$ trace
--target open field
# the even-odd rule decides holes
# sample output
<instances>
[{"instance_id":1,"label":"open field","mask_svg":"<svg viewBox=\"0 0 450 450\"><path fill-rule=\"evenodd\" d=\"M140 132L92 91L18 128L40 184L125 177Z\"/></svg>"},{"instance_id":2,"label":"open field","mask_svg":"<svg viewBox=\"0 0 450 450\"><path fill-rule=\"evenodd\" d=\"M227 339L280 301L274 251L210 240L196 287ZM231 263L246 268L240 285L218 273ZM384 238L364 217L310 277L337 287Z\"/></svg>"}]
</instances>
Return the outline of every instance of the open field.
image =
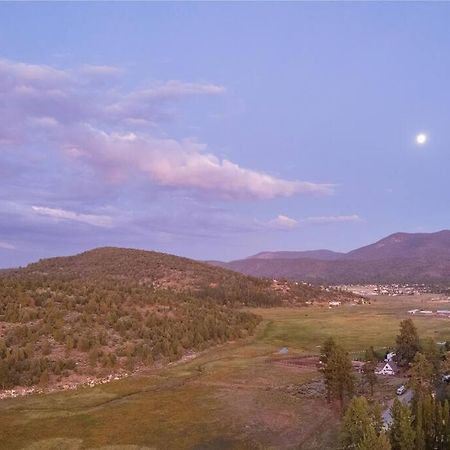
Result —
<instances>
[{"instance_id":1,"label":"open field","mask_svg":"<svg viewBox=\"0 0 450 450\"><path fill-rule=\"evenodd\" d=\"M429 297L422 296L415 298L379 298L370 305L348 306L332 309L318 307L300 308L252 309L265 317L255 337L243 342L232 343L209 351L192 361L100 386L55 394L0 401L0 449L50 449L73 450L87 448L142 449L188 449L197 450L274 448L279 449L335 449L339 418L318 395L308 394L308 386L313 386L319 375L314 367L292 368L267 362L281 346L289 346L289 355L316 353L325 336L334 335L350 351L359 352L370 345L380 348L393 344L400 320L407 317L406 310L416 307L445 309L448 305L431 303ZM431 337L437 341L450 339L450 320L446 318L413 317L422 337ZM306 387L300 394L295 388L300 385Z\"/></svg>"},{"instance_id":2,"label":"open field","mask_svg":"<svg viewBox=\"0 0 450 450\"><path fill-rule=\"evenodd\" d=\"M432 338L438 340L450 340L450 319L444 317L408 315L407 311L414 308L433 309L450 309L450 303L443 303L432 300L435 296L428 295L413 297L377 297L369 304L358 306L346 306L330 309L326 306L307 308L291 312L283 308L263 309L251 309L256 313L264 317L268 322L267 326L259 333L258 340L273 345L286 345L302 352L317 352L320 345L328 336L335 336L349 351L359 352L372 345L376 348L385 347L394 344L399 322L406 317L412 317L418 329L421 338Z\"/></svg>"}]
</instances>

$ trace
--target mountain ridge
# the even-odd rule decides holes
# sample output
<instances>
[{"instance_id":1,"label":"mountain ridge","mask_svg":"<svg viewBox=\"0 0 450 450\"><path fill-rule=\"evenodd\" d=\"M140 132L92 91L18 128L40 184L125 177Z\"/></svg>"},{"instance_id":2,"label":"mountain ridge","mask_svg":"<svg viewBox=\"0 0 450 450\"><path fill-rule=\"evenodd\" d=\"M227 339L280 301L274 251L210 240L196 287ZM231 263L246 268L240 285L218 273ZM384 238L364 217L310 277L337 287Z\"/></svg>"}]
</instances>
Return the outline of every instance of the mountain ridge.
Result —
<instances>
[{"instance_id":1,"label":"mountain ridge","mask_svg":"<svg viewBox=\"0 0 450 450\"><path fill-rule=\"evenodd\" d=\"M338 259L346 254L325 249L321 249L317 250L295 251L277 251L269 252L271 251L262 252L255 254L244 259L292 259L309 258L321 260L331 260Z\"/></svg>"},{"instance_id":2,"label":"mountain ridge","mask_svg":"<svg viewBox=\"0 0 450 450\"><path fill-rule=\"evenodd\" d=\"M278 278L285 278L298 281L305 281L317 283L331 283L336 284L349 283L396 282L428 282L437 283L450 281L450 230L443 230L432 233L408 233L400 232L389 235L371 244L344 253L334 252L330 250L313 250L302 252L262 252L247 258L226 263L220 263L221 267L232 269L248 275Z\"/></svg>"}]
</instances>

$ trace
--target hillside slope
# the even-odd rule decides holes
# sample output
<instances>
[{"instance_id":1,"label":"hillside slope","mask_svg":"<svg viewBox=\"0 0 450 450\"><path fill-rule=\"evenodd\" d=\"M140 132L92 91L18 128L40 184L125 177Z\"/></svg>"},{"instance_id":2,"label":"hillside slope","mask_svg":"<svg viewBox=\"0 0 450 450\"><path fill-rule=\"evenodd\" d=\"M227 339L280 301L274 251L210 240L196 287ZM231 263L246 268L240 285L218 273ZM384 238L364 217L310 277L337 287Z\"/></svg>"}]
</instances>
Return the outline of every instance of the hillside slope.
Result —
<instances>
[{"instance_id":1,"label":"hillside slope","mask_svg":"<svg viewBox=\"0 0 450 450\"><path fill-rule=\"evenodd\" d=\"M74 383L89 376L95 377L120 372L130 372L137 368L176 360L189 353L199 351L211 346L252 334L260 319L256 316L238 309L242 305L273 306L287 303L303 303L308 300L325 300L337 297L353 298L348 294L327 291L309 286L285 283L275 285L272 281L253 278L231 271L171 255L130 249L101 248L73 256L47 259L30 265L23 269L7 271L0 275L0 389L22 386Z\"/></svg>"},{"instance_id":2,"label":"hillside slope","mask_svg":"<svg viewBox=\"0 0 450 450\"><path fill-rule=\"evenodd\" d=\"M9 273L12 276L68 281L82 280L86 282L108 281L137 284L157 291L166 290L191 294L198 298L208 298L223 304L254 306L273 306L285 303L303 303L309 300L326 301L333 298L335 294L313 286L290 284L289 289L281 290L274 288L272 281L255 277L243 275L232 270L178 256L151 251L106 247L84 252L78 255L45 259Z\"/></svg>"},{"instance_id":3,"label":"hillside slope","mask_svg":"<svg viewBox=\"0 0 450 450\"><path fill-rule=\"evenodd\" d=\"M268 285L265 281L254 278L246 277L231 271L215 267L189 259L159 252L109 247L105 247L84 252L75 256L48 258L29 265L17 273L22 274L44 276L66 280L78 279L91 280L105 279L118 281L122 280L159 289L171 289L175 291L201 290L218 285L229 285L234 284L245 285L247 289L261 290L270 297L272 293L266 289ZM267 303L278 302L276 298L266 298ZM242 303L247 303L249 299L244 299Z\"/></svg>"},{"instance_id":4,"label":"hillside slope","mask_svg":"<svg viewBox=\"0 0 450 450\"><path fill-rule=\"evenodd\" d=\"M450 230L444 230L433 233L396 233L386 237L370 245L359 248L349 252L343 257L347 259L378 260L392 258L425 258L445 258L450 259Z\"/></svg>"}]
</instances>

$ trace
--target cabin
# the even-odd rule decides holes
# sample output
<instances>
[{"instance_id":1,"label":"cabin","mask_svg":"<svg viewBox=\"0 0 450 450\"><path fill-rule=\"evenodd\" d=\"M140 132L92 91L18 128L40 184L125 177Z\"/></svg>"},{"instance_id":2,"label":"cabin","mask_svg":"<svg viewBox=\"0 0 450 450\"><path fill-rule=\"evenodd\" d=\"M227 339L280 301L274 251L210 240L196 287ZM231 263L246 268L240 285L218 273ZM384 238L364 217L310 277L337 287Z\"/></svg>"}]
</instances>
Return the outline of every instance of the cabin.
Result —
<instances>
[{"instance_id":1,"label":"cabin","mask_svg":"<svg viewBox=\"0 0 450 450\"><path fill-rule=\"evenodd\" d=\"M375 370L375 374L380 375L394 375L398 372L398 368L395 362L391 361L386 361L388 362L381 363L377 366Z\"/></svg>"},{"instance_id":2,"label":"cabin","mask_svg":"<svg viewBox=\"0 0 450 450\"><path fill-rule=\"evenodd\" d=\"M396 353L394 352L388 352L386 355L386 356L384 360L385 362L389 362L393 361L393 360L396 355Z\"/></svg>"}]
</instances>

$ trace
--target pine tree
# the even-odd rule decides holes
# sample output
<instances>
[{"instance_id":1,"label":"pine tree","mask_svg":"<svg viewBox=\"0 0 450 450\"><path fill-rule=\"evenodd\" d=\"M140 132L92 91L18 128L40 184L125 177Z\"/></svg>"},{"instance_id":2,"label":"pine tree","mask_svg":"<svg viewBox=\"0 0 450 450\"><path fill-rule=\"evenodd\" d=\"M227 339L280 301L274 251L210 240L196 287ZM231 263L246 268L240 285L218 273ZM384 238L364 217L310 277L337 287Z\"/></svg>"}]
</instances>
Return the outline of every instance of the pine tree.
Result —
<instances>
[{"instance_id":1,"label":"pine tree","mask_svg":"<svg viewBox=\"0 0 450 450\"><path fill-rule=\"evenodd\" d=\"M419 398L416 403L415 427L416 436L415 440L416 444L415 449L418 450L426 450L425 441L425 436L423 428L423 403L421 398Z\"/></svg>"},{"instance_id":2,"label":"pine tree","mask_svg":"<svg viewBox=\"0 0 450 450\"><path fill-rule=\"evenodd\" d=\"M391 450L391 445L388 438L385 433L377 434L373 426L371 426L368 430L364 436L362 440L356 447L357 450Z\"/></svg>"},{"instance_id":3,"label":"pine tree","mask_svg":"<svg viewBox=\"0 0 450 450\"><path fill-rule=\"evenodd\" d=\"M431 393L432 383L433 368L431 364L423 354L418 352L415 356L411 369L410 373L411 377L410 380L410 384L413 389L415 393L416 398L420 396L424 396Z\"/></svg>"},{"instance_id":4,"label":"pine tree","mask_svg":"<svg viewBox=\"0 0 450 450\"><path fill-rule=\"evenodd\" d=\"M372 417L371 417L368 403L365 397L354 397L350 402L346 410L342 423L341 444L344 449L349 449L354 448L362 442L365 435L370 434L370 428L375 432Z\"/></svg>"},{"instance_id":5,"label":"pine tree","mask_svg":"<svg viewBox=\"0 0 450 450\"><path fill-rule=\"evenodd\" d=\"M353 371L352 364L348 354L341 346L336 345L331 351L323 370L325 378L325 382L327 390L327 397L329 400L334 399L338 399L340 402L341 408L343 408L346 397L352 397L354 386Z\"/></svg>"},{"instance_id":6,"label":"pine tree","mask_svg":"<svg viewBox=\"0 0 450 450\"><path fill-rule=\"evenodd\" d=\"M408 406L403 404L397 399L395 399L392 409L392 414L393 422L390 431L390 439L392 450L414 450L415 442L415 433L413 427L411 414Z\"/></svg>"},{"instance_id":7,"label":"pine tree","mask_svg":"<svg viewBox=\"0 0 450 450\"><path fill-rule=\"evenodd\" d=\"M49 381L49 377L48 372L47 370L44 370L40 376L39 383L40 386L45 386L47 385Z\"/></svg>"},{"instance_id":8,"label":"pine tree","mask_svg":"<svg viewBox=\"0 0 450 450\"><path fill-rule=\"evenodd\" d=\"M420 350L420 346L419 339L416 327L411 319L406 319L400 322L400 334L397 336L396 341L397 346L396 349L396 359L399 364L403 366L407 366L414 358L416 353Z\"/></svg>"},{"instance_id":9,"label":"pine tree","mask_svg":"<svg viewBox=\"0 0 450 450\"><path fill-rule=\"evenodd\" d=\"M322 364L321 369L323 371L325 378L327 401L331 402L332 393L331 380L331 376L332 376L330 368L328 365L328 361L330 357L335 350L337 345L333 338L334 337L328 337L324 342L321 348L320 355L320 363Z\"/></svg>"},{"instance_id":10,"label":"pine tree","mask_svg":"<svg viewBox=\"0 0 450 450\"><path fill-rule=\"evenodd\" d=\"M450 372L450 351L447 351L444 355L443 360L441 360L441 370L443 374L449 374ZM448 343L447 341L446 348Z\"/></svg>"},{"instance_id":11,"label":"pine tree","mask_svg":"<svg viewBox=\"0 0 450 450\"><path fill-rule=\"evenodd\" d=\"M444 437L443 414L443 409L442 404L440 401L436 401L435 404L435 443L436 447L434 447L438 449L442 448L442 445Z\"/></svg>"},{"instance_id":12,"label":"pine tree","mask_svg":"<svg viewBox=\"0 0 450 450\"><path fill-rule=\"evenodd\" d=\"M377 377L375 373L376 365L377 364L376 360L376 356L373 347L371 347L365 351L365 363L363 367L363 378L364 382L369 388L370 394L372 398L374 393L374 388L377 382Z\"/></svg>"},{"instance_id":13,"label":"pine tree","mask_svg":"<svg viewBox=\"0 0 450 450\"><path fill-rule=\"evenodd\" d=\"M443 444L443 448L450 448L450 406L448 401L447 398L444 402L443 407L443 433L444 437Z\"/></svg>"},{"instance_id":14,"label":"pine tree","mask_svg":"<svg viewBox=\"0 0 450 450\"><path fill-rule=\"evenodd\" d=\"M375 430L379 435L382 431L384 422L382 414L383 414L383 410L381 405L379 402L375 402L372 407L372 414Z\"/></svg>"},{"instance_id":15,"label":"pine tree","mask_svg":"<svg viewBox=\"0 0 450 450\"><path fill-rule=\"evenodd\" d=\"M328 337L324 342L321 348L320 353L320 360L323 365L327 364L328 359L335 349L337 345L333 337Z\"/></svg>"},{"instance_id":16,"label":"pine tree","mask_svg":"<svg viewBox=\"0 0 450 450\"><path fill-rule=\"evenodd\" d=\"M442 358L443 354L441 350L437 344L430 338L425 340L422 352L427 360L430 364L432 368L432 373L433 381L435 382L439 379L440 371L441 373Z\"/></svg>"},{"instance_id":17,"label":"pine tree","mask_svg":"<svg viewBox=\"0 0 450 450\"><path fill-rule=\"evenodd\" d=\"M425 395L423 398L423 404L422 411L424 436L425 440L425 448L433 448L435 440L435 406L433 397L430 395Z\"/></svg>"}]
</instances>

